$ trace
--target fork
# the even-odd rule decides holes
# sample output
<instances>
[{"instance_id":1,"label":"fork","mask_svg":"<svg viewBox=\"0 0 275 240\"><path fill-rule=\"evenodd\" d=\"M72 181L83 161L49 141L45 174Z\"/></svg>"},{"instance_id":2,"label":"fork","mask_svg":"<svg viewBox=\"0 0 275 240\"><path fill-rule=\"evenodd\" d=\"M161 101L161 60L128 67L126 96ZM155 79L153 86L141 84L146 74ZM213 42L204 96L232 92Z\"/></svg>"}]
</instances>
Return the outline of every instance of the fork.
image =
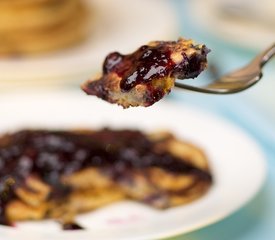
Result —
<instances>
[{"instance_id":1,"label":"fork","mask_svg":"<svg viewBox=\"0 0 275 240\"><path fill-rule=\"evenodd\" d=\"M205 86L199 87L186 84L178 83L180 82L175 82L175 86L179 88L198 92L216 94L228 94L240 92L252 86L259 81L262 77L262 69L265 64L275 55L275 42L273 45L258 55L247 65L239 69L222 76L213 82Z\"/></svg>"}]
</instances>

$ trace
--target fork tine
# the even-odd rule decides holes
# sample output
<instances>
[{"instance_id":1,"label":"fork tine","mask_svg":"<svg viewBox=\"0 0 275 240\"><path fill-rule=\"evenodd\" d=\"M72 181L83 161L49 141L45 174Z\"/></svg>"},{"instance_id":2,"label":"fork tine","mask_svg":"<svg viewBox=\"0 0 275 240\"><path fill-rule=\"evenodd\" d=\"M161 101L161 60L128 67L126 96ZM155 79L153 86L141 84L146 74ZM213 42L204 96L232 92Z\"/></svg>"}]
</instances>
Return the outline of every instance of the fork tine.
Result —
<instances>
[{"instance_id":1,"label":"fork tine","mask_svg":"<svg viewBox=\"0 0 275 240\"><path fill-rule=\"evenodd\" d=\"M182 83L175 82L175 86L184 90L188 90L197 92L213 94L226 94L231 92L227 92L227 90L225 89L220 89L222 88L216 89L212 89L205 87L198 87L185 84L180 84Z\"/></svg>"},{"instance_id":2,"label":"fork tine","mask_svg":"<svg viewBox=\"0 0 275 240\"><path fill-rule=\"evenodd\" d=\"M218 81L216 81L205 86L199 87L181 83L175 82L175 86L182 89L199 92L213 94L228 94L237 93L242 91L252 86L258 82L261 79L262 75L261 72L257 77L255 80L255 76L249 80L247 77L242 79L238 78L237 82L235 77L235 80L236 81L232 81L234 78L230 79L226 78L227 77L222 78Z\"/></svg>"}]
</instances>

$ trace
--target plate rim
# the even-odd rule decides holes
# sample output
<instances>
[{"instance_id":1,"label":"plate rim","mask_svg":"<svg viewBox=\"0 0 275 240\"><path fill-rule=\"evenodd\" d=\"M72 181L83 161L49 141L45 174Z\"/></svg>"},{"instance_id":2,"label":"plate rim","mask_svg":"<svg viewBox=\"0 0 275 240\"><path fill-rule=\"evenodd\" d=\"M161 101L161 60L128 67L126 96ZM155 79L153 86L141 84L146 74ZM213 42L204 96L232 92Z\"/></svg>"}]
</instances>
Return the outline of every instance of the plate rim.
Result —
<instances>
[{"instance_id":1,"label":"plate rim","mask_svg":"<svg viewBox=\"0 0 275 240\"><path fill-rule=\"evenodd\" d=\"M239 28L239 26L244 26L243 22L236 24L227 20L218 17L214 10L215 6L215 2L212 0L206 1L195 0L191 1L188 7L192 13L197 9L203 9L205 10L200 12L203 14L197 14L193 15L193 20L195 24L201 31L227 43L239 48L244 48L248 50L258 51L262 50L273 43L274 39L269 38L272 36L275 37L274 31L262 28L254 23L250 23L246 29L246 35L248 36L244 40L243 37L246 36L241 34L244 32L239 29L235 34L231 31L227 31L228 28L222 28L220 22L229 25L233 25ZM256 31L261 32L261 36L264 36L264 42L262 38L261 41L247 41L253 36L255 36L255 31ZM249 30L252 26L254 30ZM205 21L206 18L209 21Z\"/></svg>"}]
</instances>

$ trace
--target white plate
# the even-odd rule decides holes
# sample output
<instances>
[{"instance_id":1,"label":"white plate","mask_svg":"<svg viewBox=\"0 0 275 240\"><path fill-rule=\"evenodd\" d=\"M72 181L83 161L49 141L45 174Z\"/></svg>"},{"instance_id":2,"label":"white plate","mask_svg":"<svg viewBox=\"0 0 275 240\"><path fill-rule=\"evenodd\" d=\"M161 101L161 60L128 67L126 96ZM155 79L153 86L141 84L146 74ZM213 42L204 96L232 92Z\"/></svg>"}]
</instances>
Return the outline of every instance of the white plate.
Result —
<instances>
[{"instance_id":1,"label":"white plate","mask_svg":"<svg viewBox=\"0 0 275 240\"><path fill-rule=\"evenodd\" d=\"M217 1L209 0L194 0L188 2L190 5L190 16L192 16L192 21L199 26L200 30L209 33L216 37L236 45L243 48L247 48L255 50L262 50L266 48L273 43L274 43L275 35L274 27L266 26L260 22L254 21L248 21L235 18L226 17L219 12L218 7Z\"/></svg>"},{"instance_id":2,"label":"white plate","mask_svg":"<svg viewBox=\"0 0 275 240\"><path fill-rule=\"evenodd\" d=\"M168 129L179 137L194 143L203 148L208 156L213 171L215 182L210 191L203 197L187 205L161 211L133 202L127 201L114 204L90 213L78 217L78 222L88 229L84 231L62 232L54 222L48 221L36 223L23 223L17 228L0 227L0 233L1 239L10 240L48 240L52 239L65 240L86 240L91 239L118 240L141 240L156 239L186 232L197 229L220 220L240 208L254 196L262 184L266 173L264 157L258 145L246 134L228 122L182 103L180 105L163 101L148 108L135 108L124 110L117 106L106 103L93 97L89 97L80 92L30 93L0 96L0 113L1 119L0 132L26 127L47 127L64 128L87 127L96 128L106 126L117 128L131 127L149 131L160 129Z\"/></svg>"},{"instance_id":3,"label":"white plate","mask_svg":"<svg viewBox=\"0 0 275 240\"><path fill-rule=\"evenodd\" d=\"M177 37L178 25L172 7L167 1L161 0L140 0L136 1L122 0L86 0L87 5L91 7L91 33L89 39L83 44L78 47L63 51L34 58L4 59L0 59L0 88L14 87L15 84L22 85L27 83L36 84L46 83L57 84L61 82L78 79L83 81L96 71L100 71L102 62L107 54L112 51L120 51L124 53L135 50L139 46L153 40L160 40L173 39Z\"/></svg>"}]
</instances>

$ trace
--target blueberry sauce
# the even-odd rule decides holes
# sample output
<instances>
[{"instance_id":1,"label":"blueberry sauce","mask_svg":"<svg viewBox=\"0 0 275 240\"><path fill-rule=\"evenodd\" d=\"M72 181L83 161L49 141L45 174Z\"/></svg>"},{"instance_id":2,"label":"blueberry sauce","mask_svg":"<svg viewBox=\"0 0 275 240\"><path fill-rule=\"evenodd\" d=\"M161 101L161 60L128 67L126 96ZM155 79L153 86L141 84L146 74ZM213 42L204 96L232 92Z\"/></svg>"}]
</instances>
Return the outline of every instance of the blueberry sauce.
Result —
<instances>
[{"instance_id":1,"label":"blueberry sauce","mask_svg":"<svg viewBox=\"0 0 275 240\"><path fill-rule=\"evenodd\" d=\"M187 56L183 50L181 53L183 59L179 62L175 63L171 57L174 47L177 43L175 40L170 42L160 42L156 45L151 46L147 45L142 46L132 54L127 55L123 55L117 52L113 52L107 56L103 65L103 76L109 73L115 72L121 78L120 87L122 91L128 91L137 85L140 84L148 83L155 79L159 79L167 77L172 77L181 79L188 78L194 78L198 76L200 72L204 70L207 53L210 51L204 46L200 49L197 48L198 52L200 50L202 54L192 54L191 56ZM191 46L195 49L196 49L196 46Z\"/></svg>"},{"instance_id":2,"label":"blueberry sauce","mask_svg":"<svg viewBox=\"0 0 275 240\"><path fill-rule=\"evenodd\" d=\"M117 130L104 129L94 132L89 131L81 132L36 130L23 130L0 138L0 224L11 225L5 215L5 208L8 203L15 198L14 189L19 186L23 185L27 177L31 175L36 175L43 181L49 184L53 187L52 197L61 199L71 191L68 187L61 184L60 177L65 175L69 175L75 172L88 167L100 167L103 171L108 173L115 181L125 177L133 169L144 169L152 166L161 168L174 173L191 173L195 174L199 177L211 181L211 176L209 173L199 169L188 163L166 152L156 152L154 148L155 143L151 141L142 132L133 130ZM76 225L68 225L63 228L77 228Z\"/></svg>"}]
</instances>

